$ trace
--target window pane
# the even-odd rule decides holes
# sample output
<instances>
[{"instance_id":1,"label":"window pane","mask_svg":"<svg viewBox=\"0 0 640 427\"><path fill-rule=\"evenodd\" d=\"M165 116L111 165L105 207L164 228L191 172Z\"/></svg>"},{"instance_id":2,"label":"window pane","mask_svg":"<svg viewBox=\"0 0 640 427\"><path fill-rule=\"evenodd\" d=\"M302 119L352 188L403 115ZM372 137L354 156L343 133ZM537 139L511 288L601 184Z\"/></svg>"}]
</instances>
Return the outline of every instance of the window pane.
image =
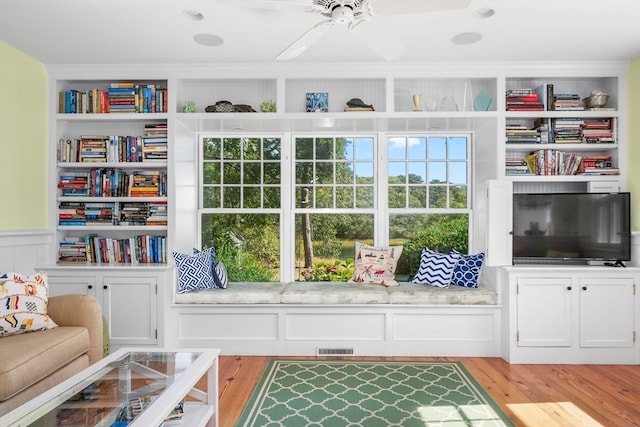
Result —
<instances>
[{"instance_id":1,"label":"window pane","mask_svg":"<svg viewBox=\"0 0 640 427\"><path fill-rule=\"evenodd\" d=\"M409 190L408 207L411 208L426 208L426 201L427 193L426 186L411 186L407 189Z\"/></svg>"},{"instance_id":2,"label":"window pane","mask_svg":"<svg viewBox=\"0 0 640 427\"><path fill-rule=\"evenodd\" d=\"M239 186L229 186L225 185L223 189L223 208L241 208L240 199L240 195L241 191Z\"/></svg>"},{"instance_id":3,"label":"window pane","mask_svg":"<svg viewBox=\"0 0 640 427\"><path fill-rule=\"evenodd\" d=\"M243 184L260 184L262 180L261 171L261 163L245 163L243 170Z\"/></svg>"},{"instance_id":4,"label":"window pane","mask_svg":"<svg viewBox=\"0 0 640 427\"><path fill-rule=\"evenodd\" d=\"M220 163L216 162L207 162L203 164L203 184L221 184Z\"/></svg>"},{"instance_id":5,"label":"window pane","mask_svg":"<svg viewBox=\"0 0 640 427\"><path fill-rule=\"evenodd\" d=\"M467 160L467 137L453 137L449 139L449 158L453 160Z\"/></svg>"},{"instance_id":6,"label":"window pane","mask_svg":"<svg viewBox=\"0 0 640 427\"><path fill-rule=\"evenodd\" d=\"M336 190L336 208L354 208L354 202L353 187L337 187Z\"/></svg>"},{"instance_id":7,"label":"window pane","mask_svg":"<svg viewBox=\"0 0 640 427\"><path fill-rule=\"evenodd\" d=\"M438 160L447 158L447 149L446 145L447 139L443 137L430 137L428 140L428 158L431 160Z\"/></svg>"},{"instance_id":8,"label":"window pane","mask_svg":"<svg viewBox=\"0 0 640 427\"><path fill-rule=\"evenodd\" d=\"M264 163L264 171L263 182L266 184L279 184L281 180L280 163Z\"/></svg>"},{"instance_id":9,"label":"window pane","mask_svg":"<svg viewBox=\"0 0 640 427\"><path fill-rule=\"evenodd\" d=\"M354 179L354 168L353 163L348 162L344 163L340 163L336 165L336 175L335 179L337 184L352 184Z\"/></svg>"},{"instance_id":10,"label":"window pane","mask_svg":"<svg viewBox=\"0 0 640 427\"><path fill-rule=\"evenodd\" d=\"M279 187L264 187L264 205L263 207L268 209L271 208L280 208L281 191Z\"/></svg>"},{"instance_id":11,"label":"window pane","mask_svg":"<svg viewBox=\"0 0 640 427\"><path fill-rule=\"evenodd\" d=\"M202 248L215 247L218 260L225 264L230 282L254 282L278 281L280 266L280 231L279 214L203 214L201 226L202 230Z\"/></svg>"},{"instance_id":12,"label":"window pane","mask_svg":"<svg viewBox=\"0 0 640 427\"><path fill-rule=\"evenodd\" d=\"M447 183L447 162L430 162L428 165L428 183Z\"/></svg>"},{"instance_id":13,"label":"window pane","mask_svg":"<svg viewBox=\"0 0 640 427\"><path fill-rule=\"evenodd\" d=\"M356 183L361 184L372 184L374 181L374 166L372 162L357 162L356 165Z\"/></svg>"},{"instance_id":14,"label":"window pane","mask_svg":"<svg viewBox=\"0 0 640 427\"><path fill-rule=\"evenodd\" d=\"M388 188L388 204L389 208L406 208L406 195L404 186L394 186Z\"/></svg>"},{"instance_id":15,"label":"window pane","mask_svg":"<svg viewBox=\"0 0 640 427\"><path fill-rule=\"evenodd\" d=\"M423 160L423 162L410 162L408 166L409 168L409 182L414 184L419 183L426 183L427 181L426 168L426 164Z\"/></svg>"},{"instance_id":16,"label":"window pane","mask_svg":"<svg viewBox=\"0 0 640 427\"><path fill-rule=\"evenodd\" d=\"M356 138L356 153L355 158L358 160L374 160L374 139L369 137L365 138Z\"/></svg>"},{"instance_id":17,"label":"window pane","mask_svg":"<svg viewBox=\"0 0 640 427\"><path fill-rule=\"evenodd\" d=\"M256 187L244 187L243 192L243 208L257 208L261 207L261 192L260 188Z\"/></svg>"},{"instance_id":18,"label":"window pane","mask_svg":"<svg viewBox=\"0 0 640 427\"><path fill-rule=\"evenodd\" d=\"M221 203L221 187L206 186L203 190L203 208L219 208Z\"/></svg>"},{"instance_id":19,"label":"window pane","mask_svg":"<svg viewBox=\"0 0 640 427\"><path fill-rule=\"evenodd\" d=\"M296 138L295 150L296 154L296 159L307 160L313 158L313 138Z\"/></svg>"},{"instance_id":20,"label":"window pane","mask_svg":"<svg viewBox=\"0 0 640 427\"><path fill-rule=\"evenodd\" d=\"M393 137L388 139L388 160L402 160L406 158L406 142L405 138L397 137Z\"/></svg>"},{"instance_id":21,"label":"window pane","mask_svg":"<svg viewBox=\"0 0 640 427\"><path fill-rule=\"evenodd\" d=\"M374 208L374 191L372 187L356 187L356 208Z\"/></svg>"},{"instance_id":22,"label":"window pane","mask_svg":"<svg viewBox=\"0 0 640 427\"><path fill-rule=\"evenodd\" d=\"M453 208L466 208L468 204L467 199L468 195L467 194L467 186L451 186L450 189L449 200L450 198L450 206Z\"/></svg>"},{"instance_id":23,"label":"window pane","mask_svg":"<svg viewBox=\"0 0 640 427\"><path fill-rule=\"evenodd\" d=\"M403 162L393 162L388 165L388 183L406 183L406 164Z\"/></svg>"},{"instance_id":24,"label":"window pane","mask_svg":"<svg viewBox=\"0 0 640 427\"><path fill-rule=\"evenodd\" d=\"M263 159L268 160L280 160L281 156L281 149L280 138L265 138L263 142L264 151L263 154Z\"/></svg>"},{"instance_id":25,"label":"window pane","mask_svg":"<svg viewBox=\"0 0 640 427\"><path fill-rule=\"evenodd\" d=\"M240 163L236 162L225 162L223 169L224 170L223 177L223 184L240 184L241 180L240 179Z\"/></svg>"},{"instance_id":26,"label":"window pane","mask_svg":"<svg viewBox=\"0 0 640 427\"><path fill-rule=\"evenodd\" d=\"M354 245L356 240L369 244L373 243L374 223L374 215L358 214L295 214L295 280L346 282L353 274Z\"/></svg>"},{"instance_id":27,"label":"window pane","mask_svg":"<svg viewBox=\"0 0 640 427\"><path fill-rule=\"evenodd\" d=\"M447 208L447 186L429 186L429 201L428 208Z\"/></svg>"},{"instance_id":28,"label":"window pane","mask_svg":"<svg viewBox=\"0 0 640 427\"><path fill-rule=\"evenodd\" d=\"M213 160L221 158L221 139L217 138L205 138L203 141L203 158L206 160Z\"/></svg>"},{"instance_id":29,"label":"window pane","mask_svg":"<svg viewBox=\"0 0 640 427\"><path fill-rule=\"evenodd\" d=\"M226 160L234 160L232 159L238 160L240 159L241 139L239 138L225 138L223 142L223 158Z\"/></svg>"},{"instance_id":30,"label":"window pane","mask_svg":"<svg viewBox=\"0 0 640 427\"><path fill-rule=\"evenodd\" d=\"M403 245L403 252L398 262L396 280L403 281L409 280L418 269L421 250L426 247L436 251L447 253L453 248L463 253L468 253L468 226L469 220L468 215L452 214L390 214L389 219L389 241L391 245Z\"/></svg>"},{"instance_id":31,"label":"window pane","mask_svg":"<svg viewBox=\"0 0 640 427\"><path fill-rule=\"evenodd\" d=\"M338 158L344 159L347 160L354 160L354 152L353 139L349 138L347 138L343 140L344 142L340 148L340 152L341 154L342 155L338 154Z\"/></svg>"},{"instance_id":32,"label":"window pane","mask_svg":"<svg viewBox=\"0 0 640 427\"><path fill-rule=\"evenodd\" d=\"M427 138L412 138L407 139L408 154L407 158L410 159L423 160L427 158L427 153L426 149L427 143Z\"/></svg>"},{"instance_id":33,"label":"window pane","mask_svg":"<svg viewBox=\"0 0 640 427\"><path fill-rule=\"evenodd\" d=\"M260 146L262 140L254 138L248 138L243 140L243 160L255 160L259 159L262 151Z\"/></svg>"},{"instance_id":34,"label":"window pane","mask_svg":"<svg viewBox=\"0 0 640 427\"><path fill-rule=\"evenodd\" d=\"M449 162L449 183L454 184L467 184L467 164L462 162Z\"/></svg>"},{"instance_id":35,"label":"window pane","mask_svg":"<svg viewBox=\"0 0 640 427\"><path fill-rule=\"evenodd\" d=\"M321 160L334 159L334 143L333 145L334 140L331 138L317 138L316 141L315 154L315 158Z\"/></svg>"},{"instance_id":36,"label":"window pane","mask_svg":"<svg viewBox=\"0 0 640 427\"><path fill-rule=\"evenodd\" d=\"M315 189L315 208L333 208L333 187L327 186L316 186Z\"/></svg>"}]
</instances>

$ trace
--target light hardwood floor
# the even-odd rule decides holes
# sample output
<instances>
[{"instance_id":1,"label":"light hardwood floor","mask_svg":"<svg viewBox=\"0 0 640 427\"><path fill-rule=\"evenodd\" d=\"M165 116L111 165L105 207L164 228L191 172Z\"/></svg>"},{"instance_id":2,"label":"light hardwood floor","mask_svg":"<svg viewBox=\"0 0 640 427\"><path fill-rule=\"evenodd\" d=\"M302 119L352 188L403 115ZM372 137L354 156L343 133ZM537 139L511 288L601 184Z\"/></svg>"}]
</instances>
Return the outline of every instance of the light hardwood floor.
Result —
<instances>
[{"instance_id":1,"label":"light hardwood floor","mask_svg":"<svg viewBox=\"0 0 640 427\"><path fill-rule=\"evenodd\" d=\"M518 426L531 427L563 427L586 426L625 427L640 426L640 366L616 365L511 365L499 358L451 358L361 357L357 360L421 360L461 361L467 369ZM253 356L221 356L219 364L219 427L234 426L268 362L269 357ZM283 359L322 359L313 357L279 357Z\"/></svg>"}]
</instances>

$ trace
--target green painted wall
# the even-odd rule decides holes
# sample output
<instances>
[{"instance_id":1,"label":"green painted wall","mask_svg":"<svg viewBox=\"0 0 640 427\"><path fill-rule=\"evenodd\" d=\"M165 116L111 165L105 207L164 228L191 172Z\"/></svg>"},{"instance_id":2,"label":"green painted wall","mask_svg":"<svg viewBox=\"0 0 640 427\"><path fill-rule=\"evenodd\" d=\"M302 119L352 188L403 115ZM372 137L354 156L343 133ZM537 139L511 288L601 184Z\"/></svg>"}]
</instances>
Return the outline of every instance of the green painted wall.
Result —
<instances>
[{"instance_id":1,"label":"green painted wall","mask_svg":"<svg viewBox=\"0 0 640 427\"><path fill-rule=\"evenodd\" d=\"M44 65L27 56L4 42L0 40L0 231L35 230L48 229L47 212L48 206L47 197L48 151L47 147L48 133L48 79Z\"/></svg>"},{"instance_id":2,"label":"green painted wall","mask_svg":"<svg viewBox=\"0 0 640 427\"><path fill-rule=\"evenodd\" d=\"M626 160L628 173L627 178L627 188L632 194L632 230L636 231L640 231L640 169L636 163L640 157L640 58L636 58L632 63L629 69L628 78L628 104L627 119L629 124L628 129L628 141L627 158Z\"/></svg>"}]
</instances>

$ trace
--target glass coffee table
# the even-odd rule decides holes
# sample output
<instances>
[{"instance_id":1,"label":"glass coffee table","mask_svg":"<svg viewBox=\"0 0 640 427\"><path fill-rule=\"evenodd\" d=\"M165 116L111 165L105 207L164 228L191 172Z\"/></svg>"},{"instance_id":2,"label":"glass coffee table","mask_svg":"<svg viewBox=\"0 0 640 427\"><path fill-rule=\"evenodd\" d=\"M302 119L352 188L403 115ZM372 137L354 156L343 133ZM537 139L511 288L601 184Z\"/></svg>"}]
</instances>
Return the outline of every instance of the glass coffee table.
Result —
<instances>
[{"instance_id":1,"label":"glass coffee table","mask_svg":"<svg viewBox=\"0 0 640 427\"><path fill-rule=\"evenodd\" d=\"M123 348L0 418L0 426L7 427L83 426L100 427L150 427L175 425L194 427L201 426L218 427L218 349L176 350L154 349L131 349Z\"/></svg>"}]
</instances>

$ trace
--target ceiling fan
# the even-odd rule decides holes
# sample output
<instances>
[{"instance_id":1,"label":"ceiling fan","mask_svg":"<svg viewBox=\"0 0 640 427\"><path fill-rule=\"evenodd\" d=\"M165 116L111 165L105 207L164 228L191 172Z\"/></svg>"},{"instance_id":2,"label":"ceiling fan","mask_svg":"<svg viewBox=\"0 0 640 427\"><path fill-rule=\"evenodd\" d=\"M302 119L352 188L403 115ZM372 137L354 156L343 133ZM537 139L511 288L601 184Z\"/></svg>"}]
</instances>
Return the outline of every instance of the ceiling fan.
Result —
<instances>
[{"instance_id":1,"label":"ceiling fan","mask_svg":"<svg viewBox=\"0 0 640 427\"><path fill-rule=\"evenodd\" d=\"M385 59L392 60L403 56L405 52L404 46L396 40L383 28L374 22L376 16L384 16L412 14L436 11L462 9L467 8L471 0L312 0L311 11L321 14L328 19L319 22L306 32L277 55L277 60L288 60L298 56L316 42L327 32L337 25L348 25L348 29ZM287 1L283 0L282 4L287 6Z\"/></svg>"}]
</instances>

